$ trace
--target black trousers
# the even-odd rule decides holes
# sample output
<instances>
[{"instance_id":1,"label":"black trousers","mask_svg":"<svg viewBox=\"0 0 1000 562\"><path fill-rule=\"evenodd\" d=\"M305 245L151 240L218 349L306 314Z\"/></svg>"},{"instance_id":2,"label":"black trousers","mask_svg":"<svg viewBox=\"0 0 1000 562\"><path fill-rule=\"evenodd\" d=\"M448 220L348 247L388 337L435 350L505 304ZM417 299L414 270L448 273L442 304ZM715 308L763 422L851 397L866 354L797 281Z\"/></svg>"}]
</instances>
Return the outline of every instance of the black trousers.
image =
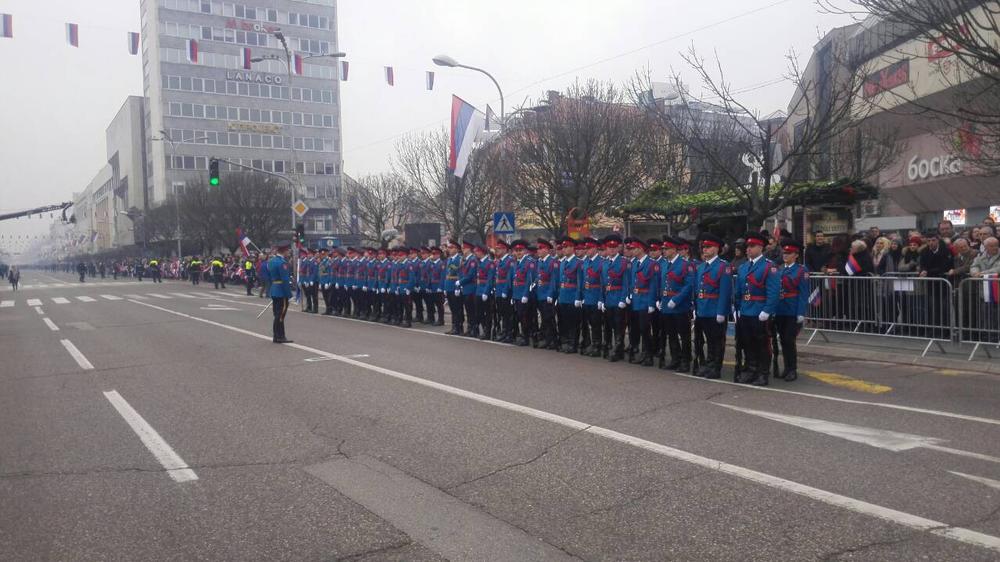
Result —
<instances>
[{"instance_id":1,"label":"black trousers","mask_svg":"<svg viewBox=\"0 0 1000 562\"><path fill-rule=\"evenodd\" d=\"M496 313L499 318L499 324L500 330L499 335L501 340L510 340L513 338L515 317L514 307L509 296L507 297L496 297L495 301Z\"/></svg>"},{"instance_id":2,"label":"black trousers","mask_svg":"<svg viewBox=\"0 0 1000 562\"><path fill-rule=\"evenodd\" d=\"M492 296L487 296L487 300L483 300L481 295L477 295L474 300L476 309L478 324L482 331L482 335L487 338L491 338L493 333L494 311L494 300Z\"/></svg>"},{"instance_id":3,"label":"black trousers","mask_svg":"<svg viewBox=\"0 0 1000 562\"><path fill-rule=\"evenodd\" d=\"M800 330L800 324L797 323L797 318L793 316L776 316L774 319L774 325L780 344L783 357L784 367L784 373L793 370L797 370L797 351L796 342L798 334Z\"/></svg>"},{"instance_id":4,"label":"black trousers","mask_svg":"<svg viewBox=\"0 0 1000 562\"><path fill-rule=\"evenodd\" d=\"M272 329L273 333L273 338L276 340L286 338L285 327L285 318L288 308L289 299L282 297L272 297L273 325Z\"/></svg>"},{"instance_id":5,"label":"black trousers","mask_svg":"<svg viewBox=\"0 0 1000 562\"><path fill-rule=\"evenodd\" d=\"M192 282L192 285L199 285L202 273L202 272L198 271L194 271L190 273L190 277Z\"/></svg>"},{"instance_id":6,"label":"black trousers","mask_svg":"<svg viewBox=\"0 0 1000 562\"><path fill-rule=\"evenodd\" d=\"M586 325L585 329L589 340L588 342L585 336L583 345L599 351L604 348L607 344L605 340L604 320L602 311L596 305L584 305L583 310L583 320Z\"/></svg>"},{"instance_id":7,"label":"black trousers","mask_svg":"<svg viewBox=\"0 0 1000 562\"><path fill-rule=\"evenodd\" d=\"M444 319L444 292L434 292L426 294L427 314L427 323L443 323Z\"/></svg>"},{"instance_id":8,"label":"black trousers","mask_svg":"<svg viewBox=\"0 0 1000 562\"><path fill-rule=\"evenodd\" d=\"M574 351L578 349L580 330L580 322L583 309L575 307L574 303L560 303L557 305L558 319L558 325L560 342L563 347Z\"/></svg>"},{"instance_id":9,"label":"black trousers","mask_svg":"<svg viewBox=\"0 0 1000 562\"><path fill-rule=\"evenodd\" d=\"M691 323L687 312L674 314L665 314L661 313L660 317L662 326L662 331L665 335L667 344L669 348L671 361L677 361L690 364L692 358Z\"/></svg>"},{"instance_id":10,"label":"black trousers","mask_svg":"<svg viewBox=\"0 0 1000 562\"><path fill-rule=\"evenodd\" d=\"M619 307L616 305L606 309L603 314L605 324L604 328L606 344L609 348L609 352L620 354L624 353L625 334L628 322L628 309Z\"/></svg>"},{"instance_id":11,"label":"black trousers","mask_svg":"<svg viewBox=\"0 0 1000 562\"><path fill-rule=\"evenodd\" d=\"M467 295L463 294L461 298L464 306L466 316L468 320L468 329L466 332L477 336L479 328L479 320L477 308L477 297L474 293Z\"/></svg>"},{"instance_id":12,"label":"black trousers","mask_svg":"<svg viewBox=\"0 0 1000 562\"><path fill-rule=\"evenodd\" d=\"M656 357L662 358L664 355L664 345L665 335L662 329L662 324L660 318L660 313L655 307L653 311L650 315L650 323L652 347L652 354Z\"/></svg>"},{"instance_id":13,"label":"black trousers","mask_svg":"<svg viewBox=\"0 0 1000 562\"><path fill-rule=\"evenodd\" d=\"M650 322L650 315L646 307L638 310L631 310L629 317L629 335L630 353L634 354L640 350L640 343L643 357L652 356L653 352L652 337Z\"/></svg>"},{"instance_id":14,"label":"black trousers","mask_svg":"<svg viewBox=\"0 0 1000 562\"><path fill-rule=\"evenodd\" d=\"M245 278L246 292L247 297L252 295L252 291L255 285L255 278L248 276Z\"/></svg>"},{"instance_id":15,"label":"black trousers","mask_svg":"<svg viewBox=\"0 0 1000 562\"><path fill-rule=\"evenodd\" d=\"M741 315L737 321L736 334L741 342L744 355L746 359L747 372L762 376L768 374L771 366L771 354L770 327L768 322L761 322L757 316L747 316Z\"/></svg>"},{"instance_id":16,"label":"black trousers","mask_svg":"<svg viewBox=\"0 0 1000 562\"><path fill-rule=\"evenodd\" d=\"M416 315L416 319L419 323L424 321L424 311L426 294L415 290L411 296Z\"/></svg>"},{"instance_id":17,"label":"black trousers","mask_svg":"<svg viewBox=\"0 0 1000 562\"><path fill-rule=\"evenodd\" d=\"M546 345L552 347L558 344L557 335L556 312L556 305L545 300L539 300L538 305L540 320L540 335Z\"/></svg>"},{"instance_id":18,"label":"black trousers","mask_svg":"<svg viewBox=\"0 0 1000 562\"><path fill-rule=\"evenodd\" d=\"M514 299L513 308L520 332L520 339L524 341L528 341L534 336L533 332L531 315L534 314L533 297L529 297L527 303L522 303L520 299Z\"/></svg>"},{"instance_id":19,"label":"black trousers","mask_svg":"<svg viewBox=\"0 0 1000 562\"><path fill-rule=\"evenodd\" d=\"M213 283L215 289L219 289L221 284L221 289L225 289L225 285L223 275L222 273L213 273Z\"/></svg>"},{"instance_id":20,"label":"black trousers","mask_svg":"<svg viewBox=\"0 0 1000 562\"><path fill-rule=\"evenodd\" d=\"M706 349L704 362L704 366L718 375L721 371L725 348L725 339L728 322L718 323L714 317L698 317L696 320L696 328L700 330L703 335Z\"/></svg>"},{"instance_id":21,"label":"black trousers","mask_svg":"<svg viewBox=\"0 0 1000 562\"><path fill-rule=\"evenodd\" d=\"M453 331L459 333L462 331L465 320L464 304L463 304L461 295L456 296L452 291L447 294L447 299L450 312Z\"/></svg>"}]
</instances>

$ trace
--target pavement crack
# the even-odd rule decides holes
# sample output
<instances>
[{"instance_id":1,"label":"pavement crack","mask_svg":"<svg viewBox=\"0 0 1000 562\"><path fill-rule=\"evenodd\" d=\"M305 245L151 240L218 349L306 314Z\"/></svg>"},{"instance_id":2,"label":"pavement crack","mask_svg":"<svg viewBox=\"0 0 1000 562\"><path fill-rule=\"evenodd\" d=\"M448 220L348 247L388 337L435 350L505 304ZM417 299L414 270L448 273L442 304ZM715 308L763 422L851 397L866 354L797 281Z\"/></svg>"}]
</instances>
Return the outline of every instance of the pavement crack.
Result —
<instances>
[{"instance_id":1,"label":"pavement crack","mask_svg":"<svg viewBox=\"0 0 1000 562\"><path fill-rule=\"evenodd\" d=\"M374 555L385 554L393 552L415 544L413 540L407 537L404 541L397 543L369 550L340 557L335 559L338 562L343 562L360 560L366 557Z\"/></svg>"},{"instance_id":2,"label":"pavement crack","mask_svg":"<svg viewBox=\"0 0 1000 562\"><path fill-rule=\"evenodd\" d=\"M858 553L869 549L887 546L894 546L912 540L918 536L918 532L909 532L905 536L892 539L883 539L872 541L827 553L822 555L818 559L822 562L831 562L840 559L844 556ZM930 531L935 529L927 529Z\"/></svg>"},{"instance_id":3,"label":"pavement crack","mask_svg":"<svg viewBox=\"0 0 1000 562\"><path fill-rule=\"evenodd\" d=\"M483 474L447 487L441 490L448 492L493 476L502 472L512 469L529 465L541 459L558 446L579 434L588 430L594 426L589 425L581 429L577 430L562 437L546 447L539 453L528 460L515 462L507 464Z\"/></svg>"},{"instance_id":4,"label":"pavement crack","mask_svg":"<svg viewBox=\"0 0 1000 562\"><path fill-rule=\"evenodd\" d=\"M701 402L708 402L723 395L740 393L740 390L720 390L703 397L675 401L653 407L640 412L617 417L600 422L605 425L625 421L637 419L672 408L683 405Z\"/></svg>"}]
</instances>

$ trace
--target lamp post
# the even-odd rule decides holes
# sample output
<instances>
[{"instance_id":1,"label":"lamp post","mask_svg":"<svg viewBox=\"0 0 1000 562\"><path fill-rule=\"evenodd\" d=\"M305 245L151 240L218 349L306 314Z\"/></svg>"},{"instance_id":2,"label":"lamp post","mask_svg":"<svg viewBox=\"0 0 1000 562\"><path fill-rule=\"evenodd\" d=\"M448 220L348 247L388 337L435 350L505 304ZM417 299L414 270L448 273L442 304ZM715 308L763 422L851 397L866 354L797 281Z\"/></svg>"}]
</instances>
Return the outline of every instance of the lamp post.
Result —
<instances>
[{"instance_id":1,"label":"lamp post","mask_svg":"<svg viewBox=\"0 0 1000 562\"><path fill-rule=\"evenodd\" d=\"M196 137L189 139L182 139L175 141L171 139L169 133L165 130L160 130L162 137L154 137L150 140L155 141L166 142L170 148L171 158L171 166L173 166L176 155L176 143L193 142L197 142L203 140L207 140L207 136ZM179 260L182 256L181 229L179 215L179 196L175 190L174 194L175 202L176 227L177 245L177 256Z\"/></svg>"}]
</instances>

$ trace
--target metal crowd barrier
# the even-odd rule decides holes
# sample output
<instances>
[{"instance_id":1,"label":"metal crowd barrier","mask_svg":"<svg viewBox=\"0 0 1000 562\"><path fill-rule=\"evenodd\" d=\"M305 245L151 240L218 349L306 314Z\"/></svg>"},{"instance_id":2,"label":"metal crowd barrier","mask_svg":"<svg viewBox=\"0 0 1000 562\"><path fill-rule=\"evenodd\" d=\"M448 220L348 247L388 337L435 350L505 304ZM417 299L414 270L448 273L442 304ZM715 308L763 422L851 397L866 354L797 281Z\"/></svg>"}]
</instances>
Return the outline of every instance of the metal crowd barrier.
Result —
<instances>
[{"instance_id":1,"label":"metal crowd barrier","mask_svg":"<svg viewBox=\"0 0 1000 562\"><path fill-rule=\"evenodd\" d=\"M955 320L952 285L946 279L917 277L912 275L872 276L844 276L810 275L810 303L807 309L807 329L814 330L805 345L810 344L818 334L826 340L825 331L928 340L921 356L926 355L935 344L943 354L947 352L943 344L952 341Z\"/></svg>"},{"instance_id":2,"label":"metal crowd barrier","mask_svg":"<svg viewBox=\"0 0 1000 562\"><path fill-rule=\"evenodd\" d=\"M981 347L989 358L993 357L989 350L990 345L1000 350L1000 302L1000 280L996 276L989 278L967 278L960 283L955 297L958 306L959 316L957 331L959 342L973 345L973 349L968 359L971 361Z\"/></svg>"}]
</instances>

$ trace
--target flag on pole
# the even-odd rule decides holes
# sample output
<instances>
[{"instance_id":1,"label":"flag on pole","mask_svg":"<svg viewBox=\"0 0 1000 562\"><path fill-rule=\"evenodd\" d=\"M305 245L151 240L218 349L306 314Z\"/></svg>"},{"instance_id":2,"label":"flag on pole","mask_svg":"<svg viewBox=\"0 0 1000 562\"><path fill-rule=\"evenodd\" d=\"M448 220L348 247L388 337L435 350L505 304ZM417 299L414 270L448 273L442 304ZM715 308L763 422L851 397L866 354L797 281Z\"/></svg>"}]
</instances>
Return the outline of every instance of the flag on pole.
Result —
<instances>
[{"instance_id":1,"label":"flag on pole","mask_svg":"<svg viewBox=\"0 0 1000 562\"><path fill-rule=\"evenodd\" d=\"M186 40L187 60L193 64L198 64L198 52L199 54L198 44L197 40L191 39Z\"/></svg>"},{"instance_id":2,"label":"flag on pole","mask_svg":"<svg viewBox=\"0 0 1000 562\"><path fill-rule=\"evenodd\" d=\"M127 32L128 46L128 50L131 55L137 55L139 50L140 34L136 32Z\"/></svg>"},{"instance_id":3,"label":"flag on pole","mask_svg":"<svg viewBox=\"0 0 1000 562\"><path fill-rule=\"evenodd\" d=\"M1000 302L1000 275L994 274L984 276L983 298L985 303L994 304Z\"/></svg>"},{"instance_id":4,"label":"flag on pole","mask_svg":"<svg viewBox=\"0 0 1000 562\"><path fill-rule=\"evenodd\" d=\"M394 76L393 67L389 66L384 67L385 77L386 82L390 86L394 86Z\"/></svg>"},{"instance_id":5,"label":"flag on pole","mask_svg":"<svg viewBox=\"0 0 1000 562\"><path fill-rule=\"evenodd\" d=\"M820 306L821 302L821 296L820 289L821 288L817 287L810 293L808 301L811 306L816 307Z\"/></svg>"},{"instance_id":6,"label":"flag on pole","mask_svg":"<svg viewBox=\"0 0 1000 562\"><path fill-rule=\"evenodd\" d=\"M348 79L349 65L349 61L340 61L341 76L340 77L342 81L347 81Z\"/></svg>"},{"instance_id":7,"label":"flag on pole","mask_svg":"<svg viewBox=\"0 0 1000 562\"><path fill-rule=\"evenodd\" d=\"M252 66L252 60L251 62L252 55L250 47L243 47L243 68L246 70L251 70Z\"/></svg>"},{"instance_id":8,"label":"flag on pole","mask_svg":"<svg viewBox=\"0 0 1000 562\"><path fill-rule=\"evenodd\" d=\"M850 255L845 265L845 269L849 276L857 275L862 269L856 258L852 255Z\"/></svg>"},{"instance_id":9,"label":"flag on pole","mask_svg":"<svg viewBox=\"0 0 1000 562\"><path fill-rule=\"evenodd\" d=\"M449 152L449 168L456 177L462 177L474 145L483 129L485 121L485 115L480 111L460 98L453 95L453 100L451 120L451 130Z\"/></svg>"},{"instance_id":10,"label":"flag on pole","mask_svg":"<svg viewBox=\"0 0 1000 562\"><path fill-rule=\"evenodd\" d=\"M67 40L70 45L74 47L79 47L79 37L78 24L72 23L66 23L66 34Z\"/></svg>"},{"instance_id":11,"label":"flag on pole","mask_svg":"<svg viewBox=\"0 0 1000 562\"><path fill-rule=\"evenodd\" d=\"M293 56L293 70L296 75L303 75L303 58L301 54L295 53Z\"/></svg>"},{"instance_id":12,"label":"flag on pole","mask_svg":"<svg viewBox=\"0 0 1000 562\"><path fill-rule=\"evenodd\" d=\"M426 71L426 90L433 90L434 82L434 71Z\"/></svg>"},{"instance_id":13,"label":"flag on pole","mask_svg":"<svg viewBox=\"0 0 1000 562\"><path fill-rule=\"evenodd\" d=\"M94 231L92 234L91 239L91 243L95 242L97 239L99 235L97 231Z\"/></svg>"},{"instance_id":14,"label":"flag on pole","mask_svg":"<svg viewBox=\"0 0 1000 562\"><path fill-rule=\"evenodd\" d=\"M252 242L242 229L238 227L236 232L239 244L243 253L244 257L249 257L249 251L248 246L252 245Z\"/></svg>"},{"instance_id":15,"label":"flag on pole","mask_svg":"<svg viewBox=\"0 0 1000 562\"><path fill-rule=\"evenodd\" d=\"M12 14L0 14L0 37L7 38L13 38L12 25Z\"/></svg>"}]
</instances>

